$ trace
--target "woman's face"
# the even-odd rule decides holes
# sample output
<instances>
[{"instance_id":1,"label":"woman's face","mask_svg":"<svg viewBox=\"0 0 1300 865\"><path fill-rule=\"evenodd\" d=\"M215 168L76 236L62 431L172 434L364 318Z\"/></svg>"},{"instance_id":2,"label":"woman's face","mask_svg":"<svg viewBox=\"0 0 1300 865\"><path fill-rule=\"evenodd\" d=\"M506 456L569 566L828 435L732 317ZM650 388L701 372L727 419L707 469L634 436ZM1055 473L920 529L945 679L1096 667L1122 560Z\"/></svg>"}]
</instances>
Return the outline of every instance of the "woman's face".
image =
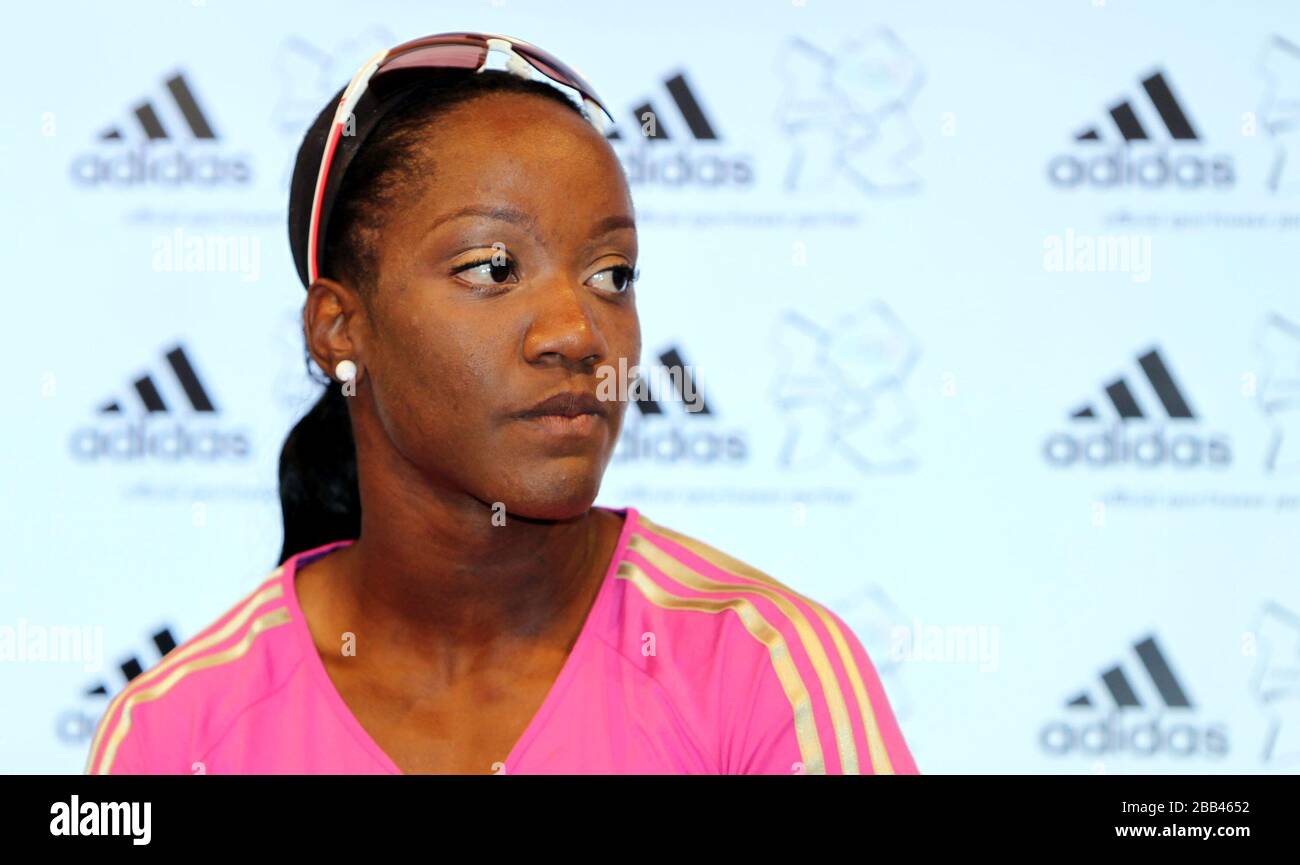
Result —
<instances>
[{"instance_id":1,"label":"woman's face","mask_svg":"<svg viewBox=\"0 0 1300 865\"><path fill-rule=\"evenodd\" d=\"M636 266L638 250L631 198L621 166L607 141L577 114L551 101L524 94L496 93L459 105L437 118L429 145L420 151L420 179L398 198L379 238L375 289L348 327L368 398L351 410L370 411L398 454L430 481L533 519L562 519L580 515L592 504L621 428L626 401L596 400L603 367L634 367L640 355L639 322L628 276Z\"/></svg>"}]
</instances>

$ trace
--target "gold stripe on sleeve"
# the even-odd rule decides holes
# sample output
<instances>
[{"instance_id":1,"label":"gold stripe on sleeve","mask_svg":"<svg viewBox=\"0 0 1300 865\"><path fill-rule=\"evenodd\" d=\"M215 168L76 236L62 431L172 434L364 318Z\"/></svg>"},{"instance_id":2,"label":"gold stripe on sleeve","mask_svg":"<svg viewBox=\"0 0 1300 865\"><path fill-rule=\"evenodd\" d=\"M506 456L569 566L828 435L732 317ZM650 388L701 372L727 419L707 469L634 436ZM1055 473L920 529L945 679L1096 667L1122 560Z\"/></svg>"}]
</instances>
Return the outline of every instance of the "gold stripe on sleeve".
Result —
<instances>
[{"instance_id":1,"label":"gold stripe on sleeve","mask_svg":"<svg viewBox=\"0 0 1300 865\"><path fill-rule=\"evenodd\" d=\"M741 597L725 598L695 598L676 595L659 586L638 565L625 561L618 566L616 577L628 580L652 603L664 609L699 611L715 614L732 609L752 636L767 647L776 673L793 711L794 723L801 759L807 774L825 774L824 757L812 712L811 699L782 636L747 599Z\"/></svg>"},{"instance_id":2,"label":"gold stripe on sleeve","mask_svg":"<svg viewBox=\"0 0 1300 865\"><path fill-rule=\"evenodd\" d=\"M258 607L283 595L283 585L277 581L282 573L282 567L277 567L248 598L237 606L237 611L224 626L206 637L182 646L167 655L154 667L139 676L125 687L111 702L103 717L109 720L118 707L132 693L194 655L222 642L242 629ZM96 770L101 742L109 725L101 724L92 743L86 774L101 774Z\"/></svg>"},{"instance_id":3,"label":"gold stripe on sleeve","mask_svg":"<svg viewBox=\"0 0 1300 865\"><path fill-rule=\"evenodd\" d=\"M659 525L648 519L642 514L638 514L638 522L652 532L663 536L679 544L720 569L772 586L801 600L815 612L830 636L839 658L845 669L856 700L866 737L872 771L877 774L894 774L891 761L862 675L852 651L837 622L831 617L823 606L757 569L689 536Z\"/></svg>"},{"instance_id":4,"label":"gold stripe on sleeve","mask_svg":"<svg viewBox=\"0 0 1300 865\"><path fill-rule=\"evenodd\" d=\"M123 706L121 718L107 744L99 774L107 774L110 770L117 751L129 731L131 722L130 713L134 706L160 698L192 672L234 661L246 654L259 634L272 628L288 623L292 620L288 608L281 606L255 619L241 640L221 651L206 655L175 667L165 679L149 687L134 690Z\"/></svg>"},{"instance_id":5,"label":"gold stripe on sleeve","mask_svg":"<svg viewBox=\"0 0 1300 865\"><path fill-rule=\"evenodd\" d=\"M718 581L705 576L641 536L634 535L628 545L666 576L691 589L702 592L725 593L748 593L771 601L793 626L821 685L834 730L842 774L860 774L852 724L839 682L822 643L805 616L784 594L766 584Z\"/></svg>"}]
</instances>

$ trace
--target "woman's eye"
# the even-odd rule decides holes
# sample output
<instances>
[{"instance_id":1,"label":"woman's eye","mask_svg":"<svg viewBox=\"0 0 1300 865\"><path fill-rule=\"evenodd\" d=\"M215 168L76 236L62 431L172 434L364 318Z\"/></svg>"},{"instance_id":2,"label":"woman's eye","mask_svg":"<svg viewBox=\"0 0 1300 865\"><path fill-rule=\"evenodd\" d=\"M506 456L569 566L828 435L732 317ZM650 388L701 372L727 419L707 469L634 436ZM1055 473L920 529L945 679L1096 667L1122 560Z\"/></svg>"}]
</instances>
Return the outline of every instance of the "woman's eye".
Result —
<instances>
[{"instance_id":1,"label":"woman's eye","mask_svg":"<svg viewBox=\"0 0 1300 865\"><path fill-rule=\"evenodd\" d=\"M632 286L639 277L639 271L627 265L618 265L600 271L592 276L591 281L597 289L611 293L622 293Z\"/></svg>"},{"instance_id":2,"label":"woman's eye","mask_svg":"<svg viewBox=\"0 0 1300 865\"><path fill-rule=\"evenodd\" d=\"M468 263L457 268L454 273L474 285L490 287L504 284L510 278L514 271L514 262L509 259L492 258Z\"/></svg>"}]
</instances>

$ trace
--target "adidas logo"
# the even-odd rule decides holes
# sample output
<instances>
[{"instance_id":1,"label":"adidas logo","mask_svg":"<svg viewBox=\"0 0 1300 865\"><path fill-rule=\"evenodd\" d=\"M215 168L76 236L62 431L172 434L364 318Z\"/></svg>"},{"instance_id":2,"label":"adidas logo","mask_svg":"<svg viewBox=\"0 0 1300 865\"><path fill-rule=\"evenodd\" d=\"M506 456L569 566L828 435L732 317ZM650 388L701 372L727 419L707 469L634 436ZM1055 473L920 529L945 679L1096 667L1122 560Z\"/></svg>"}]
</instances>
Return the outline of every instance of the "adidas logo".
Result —
<instances>
[{"instance_id":1,"label":"adidas logo","mask_svg":"<svg viewBox=\"0 0 1300 865\"><path fill-rule=\"evenodd\" d=\"M1174 141L1199 140L1199 137L1178 100L1172 91L1162 72L1157 71L1141 81L1141 85L1169 135ZM1129 100L1123 100L1110 107L1108 111L1117 131L1125 141L1149 140L1149 135ZM1098 141L1103 139L1097 126L1092 126L1075 135L1076 141Z\"/></svg>"},{"instance_id":2,"label":"adidas logo","mask_svg":"<svg viewBox=\"0 0 1300 865\"><path fill-rule=\"evenodd\" d=\"M175 108L179 113L179 120L185 124L195 139L213 140L217 137L210 123L198 103L183 74L179 72L166 80L165 84ZM146 138L152 141L170 138L153 104L145 99L133 109L134 117ZM114 125L100 134L99 140L121 140L125 137L120 128Z\"/></svg>"},{"instance_id":3,"label":"adidas logo","mask_svg":"<svg viewBox=\"0 0 1300 865\"><path fill-rule=\"evenodd\" d=\"M720 138L715 123L709 117L683 71L664 79L663 85L670 103L676 107L676 118L668 118L652 99L641 100L630 109L632 123L628 128L618 124L606 134L609 141L624 145L620 154L629 183L677 187L691 186L710 187L751 185L755 179L752 159L747 155L729 155L712 148L701 150L693 145L716 143ZM632 147L636 144L648 144L653 146ZM679 144L675 149L664 145Z\"/></svg>"},{"instance_id":4,"label":"adidas logo","mask_svg":"<svg viewBox=\"0 0 1300 865\"><path fill-rule=\"evenodd\" d=\"M1191 703L1183 687L1170 667L1154 636L1150 635L1133 646L1134 651L1164 706L1171 708L1191 708ZM1140 708L1142 704L1122 666L1117 664L1101 673L1101 682L1118 709ZM1092 708L1094 704L1091 695L1086 691L1066 701L1069 708Z\"/></svg>"},{"instance_id":5,"label":"adidas logo","mask_svg":"<svg viewBox=\"0 0 1300 865\"><path fill-rule=\"evenodd\" d=\"M717 140L718 136L682 72L664 80L664 87L680 115L690 136L697 140ZM656 109L652 101L646 100L632 108L633 126L638 132L633 134L651 141L667 141L673 138L668 127L663 124L664 115ZM610 140L623 140L620 127L614 127L607 136Z\"/></svg>"},{"instance_id":6,"label":"adidas logo","mask_svg":"<svg viewBox=\"0 0 1300 865\"><path fill-rule=\"evenodd\" d=\"M58 739L68 746L82 746L93 737L99 718L80 707L63 710L56 720L55 728ZM170 628L165 627L150 637L160 660L175 648L177 644ZM138 656L130 656L118 666L123 678L123 687L144 672L145 668ZM118 685L101 680L84 689L83 696L87 698L107 698L117 691Z\"/></svg>"},{"instance_id":7,"label":"adidas logo","mask_svg":"<svg viewBox=\"0 0 1300 865\"><path fill-rule=\"evenodd\" d=\"M132 398L110 398L96 410L97 422L74 430L70 445L73 457L81 461L158 459L170 462L193 460L209 462L247 459L251 449L250 437L246 431L221 429L205 419L214 419L218 412L208 391L201 381L183 346L177 345L165 353L166 374L141 374L132 381ZM167 426L157 419L158 415L174 417L175 422Z\"/></svg>"},{"instance_id":8,"label":"adidas logo","mask_svg":"<svg viewBox=\"0 0 1300 865\"><path fill-rule=\"evenodd\" d=\"M215 407L199 379L182 346L178 345L165 354L168 366L193 410L197 412L216 412ZM146 374L133 381L133 388L146 412L167 412L169 409L152 376ZM102 414L122 413L121 403L115 399L111 399L97 410Z\"/></svg>"},{"instance_id":9,"label":"adidas logo","mask_svg":"<svg viewBox=\"0 0 1300 865\"><path fill-rule=\"evenodd\" d=\"M151 636L151 640L158 653L159 661L176 647L177 643L170 629L166 627ZM138 657L132 655L120 664L119 668L125 680L123 684L128 684L144 672L144 668ZM87 688L83 694L88 697L101 697L108 696L111 692L107 683L99 681Z\"/></svg>"},{"instance_id":10,"label":"adidas logo","mask_svg":"<svg viewBox=\"0 0 1300 865\"><path fill-rule=\"evenodd\" d=\"M1078 436L1074 431L1054 433L1045 442L1044 456L1053 467L1069 467L1080 464L1101 467L1125 465L1141 468L1170 465L1182 468L1202 466L1224 467L1231 462L1230 444L1223 434L1199 435L1195 427L1168 434L1162 424L1153 427L1149 422L1197 420L1196 416L1158 348L1153 347L1136 358L1142 375L1129 378L1120 376L1104 386L1106 413L1113 409L1114 425L1108 430ZM1070 413L1071 421L1097 421L1104 411L1095 404L1086 404Z\"/></svg>"},{"instance_id":11,"label":"adidas logo","mask_svg":"<svg viewBox=\"0 0 1300 865\"><path fill-rule=\"evenodd\" d=\"M1156 347L1137 357L1140 368L1167 416L1171 419L1194 419L1192 411ZM1121 420L1141 419L1146 417L1133 392L1124 378L1120 377L1105 386L1106 395ZM1093 419L1098 416L1092 405L1086 405L1072 413L1072 419Z\"/></svg>"},{"instance_id":12,"label":"adidas logo","mask_svg":"<svg viewBox=\"0 0 1300 865\"><path fill-rule=\"evenodd\" d=\"M692 368L684 362L682 353L677 346L671 346L656 357L660 363L638 381L635 399L628 400L637 407L637 413L629 414L613 456L614 461L620 463L647 462L659 464L694 463L698 464L741 463L748 459L748 442L744 430L719 428L714 410L699 389ZM668 408L664 403L679 404L677 409ZM707 420L701 424L696 418Z\"/></svg>"},{"instance_id":13,"label":"adidas logo","mask_svg":"<svg viewBox=\"0 0 1300 865\"><path fill-rule=\"evenodd\" d=\"M1172 155L1165 149L1137 151L1132 145L1163 140L1178 145L1201 142L1202 138L1162 70L1156 69L1139 81L1146 99L1121 99L1107 108L1108 122L1088 126L1073 136L1076 143L1105 143L1114 139L1119 146L1110 153L1080 155L1073 153L1057 155L1049 163L1047 173L1052 185L1065 188L1087 187L1098 188L1132 187L1157 188L1172 186L1184 188L1219 187L1232 185L1236 180L1231 156L1221 155L1206 157L1197 151L1181 151Z\"/></svg>"},{"instance_id":14,"label":"adidas logo","mask_svg":"<svg viewBox=\"0 0 1300 865\"><path fill-rule=\"evenodd\" d=\"M1142 687L1146 697L1145 701L1135 686L1139 680L1128 675L1121 664L1115 664L1101 673L1100 684L1110 706L1104 718L1076 725L1072 720L1051 721L1040 732L1040 745L1047 753L1058 756L1071 755L1148 757L1157 755L1174 757L1223 756L1228 748L1226 731L1221 723L1200 727L1181 711L1193 708L1185 687L1173 671L1153 633L1134 643L1133 648L1138 664L1146 675ZM1098 709L1091 693L1084 691L1068 699L1065 705L1074 714ZM1147 720L1128 727L1124 722L1144 709L1154 709L1156 713ZM1164 722L1164 709L1179 710L1181 720L1174 723Z\"/></svg>"},{"instance_id":15,"label":"adidas logo","mask_svg":"<svg viewBox=\"0 0 1300 865\"><path fill-rule=\"evenodd\" d=\"M251 161L246 154L231 155L211 147L218 137L208 114L201 106L184 73L178 71L165 79L165 97L139 101L131 110L129 122L108 126L96 138L98 143L114 145L133 140L137 145L129 149L96 150L80 154L74 159L71 169L72 178L78 185L124 187L152 185L163 186L211 186L247 184L251 179ZM191 148L196 142L202 147L197 153Z\"/></svg>"},{"instance_id":16,"label":"adidas logo","mask_svg":"<svg viewBox=\"0 0 1300 865\"><path fill-rule=\"evenodd\" d=\"M662 415L664 410L660 403L655 399L654 394L665 386L671 388L676 397L684 406L688 414L706 416L712 413L701 393L697 390L691 370L683 361L676 347L672 347L659 355L659 370L665 374L643 382L642 393L638 395L634 403L642 415Z\"/></svg>"}]
</instances>

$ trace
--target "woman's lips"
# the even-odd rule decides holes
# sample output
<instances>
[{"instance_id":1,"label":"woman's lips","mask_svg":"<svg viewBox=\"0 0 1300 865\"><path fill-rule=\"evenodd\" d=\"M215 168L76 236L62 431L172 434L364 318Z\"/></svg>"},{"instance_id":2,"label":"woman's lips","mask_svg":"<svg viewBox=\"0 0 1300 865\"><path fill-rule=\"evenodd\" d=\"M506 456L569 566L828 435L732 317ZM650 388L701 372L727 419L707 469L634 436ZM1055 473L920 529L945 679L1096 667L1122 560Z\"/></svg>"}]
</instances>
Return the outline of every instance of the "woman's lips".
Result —
<instances>
[{"instance_id":1,"label":"woman's lips","mask_svg":"<svg viewBox=\"0 0 1300 865\"><path fill-rule=\"evenodd\" d=\"M590 437L599 431L606 418L608 407L591 394L577 391L565 391L545 398L528 409L514 413L514 417L528 428L548 437L571 438Z\"/></svg>"},{"instance_id":2,"label":"woman's lips","mask_svg":"<svg viewBox=\"0 0 1300 865\"><path fill-rule=\"evenodd\" d=\"M597 414L584 413L575 415L545 414L526 416L519 419L528 427L542 434L551 436L581 438L590 436L595 433L604 422L604 418Z\"/></svg>"}]
</instances>

